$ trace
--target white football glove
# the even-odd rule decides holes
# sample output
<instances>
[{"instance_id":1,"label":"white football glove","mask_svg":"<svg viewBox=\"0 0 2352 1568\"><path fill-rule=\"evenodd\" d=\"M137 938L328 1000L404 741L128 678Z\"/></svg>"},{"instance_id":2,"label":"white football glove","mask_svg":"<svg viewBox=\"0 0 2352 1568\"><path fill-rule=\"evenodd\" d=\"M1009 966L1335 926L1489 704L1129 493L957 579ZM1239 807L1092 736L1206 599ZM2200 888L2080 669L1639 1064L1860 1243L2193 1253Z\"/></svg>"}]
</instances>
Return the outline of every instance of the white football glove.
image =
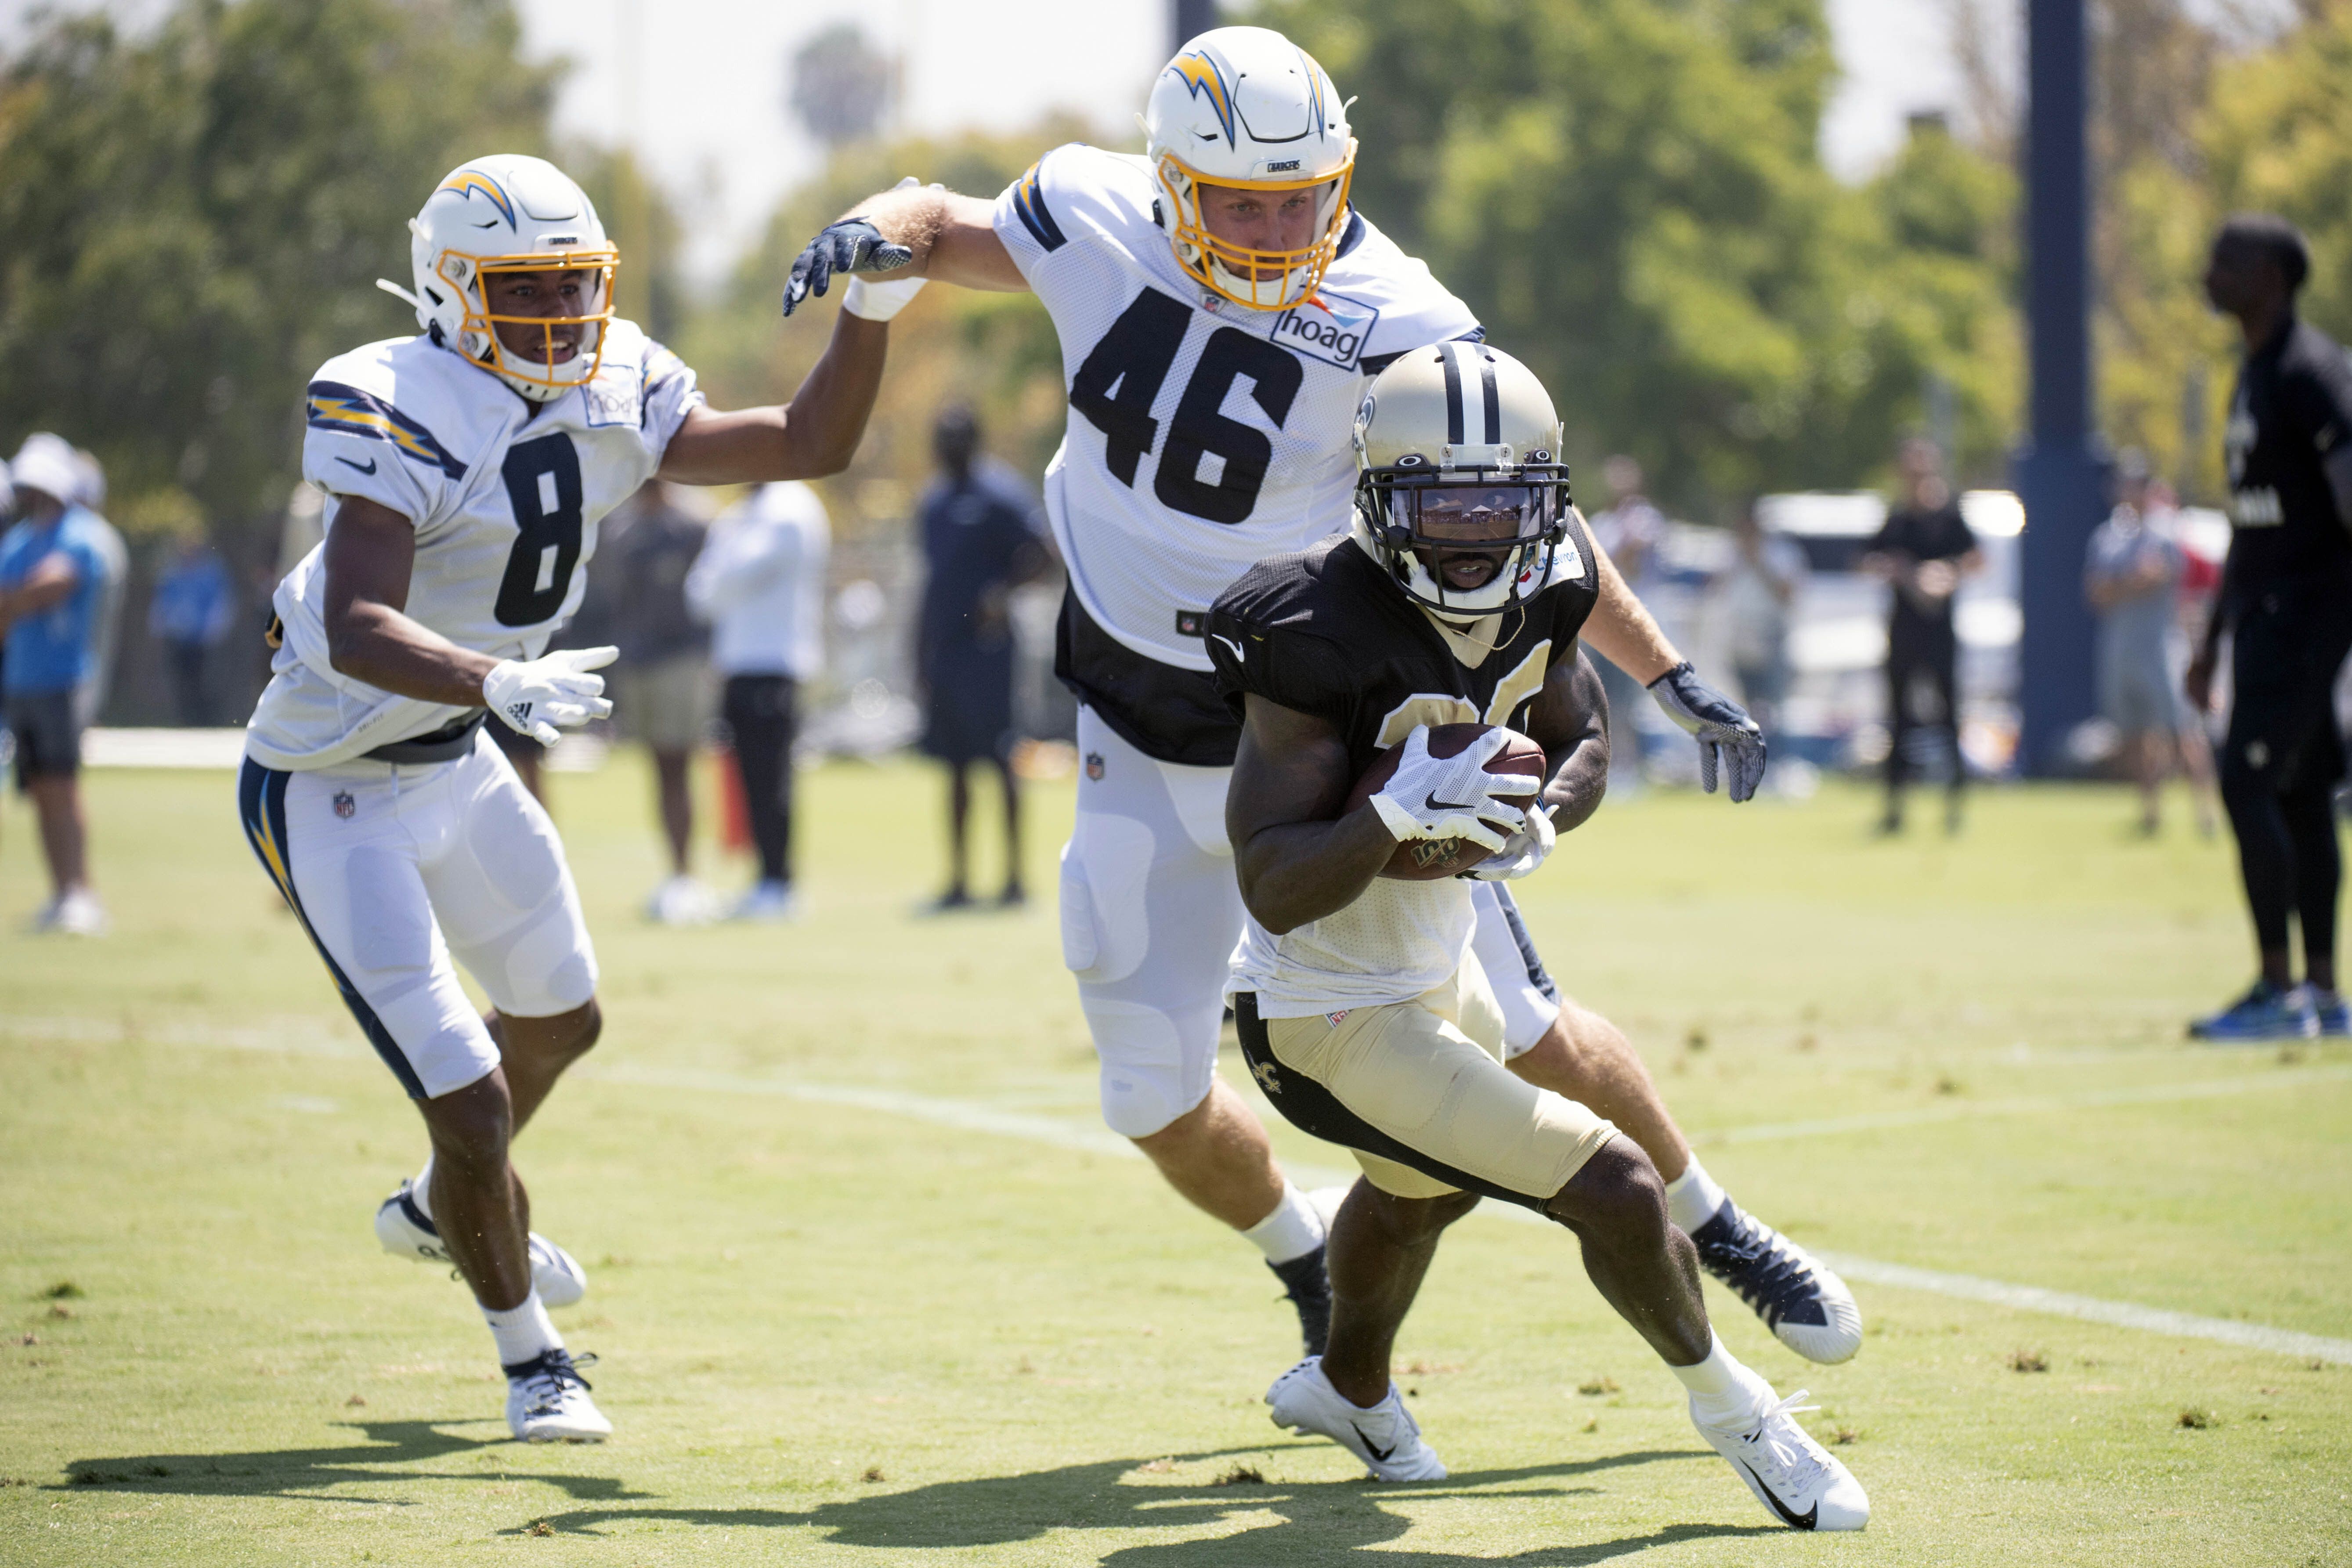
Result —
<instances>
[{"instance_id":1,"label":"white football glove","mask_svg":"<svg viewBox=\"0 0 2352 1568\"><path fill-rule=\"evenodd\" d=\"M602 696L605 684L603 677L589 672L613 663L619 649L609 647L556 652L529 661L501 660L483 678L482 691L489 711L514 730L551 748L560 739L559 727L571 727L610 715L614 705Z\"/></svg>"},{"instance_id":2,"label":"white football glove","mask_svg":"<svg viewBox=\"0 0 2352 1568\"><path fill-rule=\"evenodd\" d=\"M1528 875L1539 867L1557 845L1557 833L1549 810L1539 805L1528 812L1526 823L1507 838L1499 851L1465 874L1475 879L1496 881L1517 879Z\"/></svg>"},{"instance_id":3,"label":"white football glove","mask_svg":"<svg viewBox=\"0 0 2352 1568\"><path fill-rule=\"evenodd\" d=\"M1531 795L1540 788L1541 781L1524 774L1488 774L1485 764L1507 743L1505 731L1492 730L1453 758L1436 758L1428 752L1428 727L1417 726L1408 737L1397 770L1386 786L1368 802L1399 841L1465 839L1494 851L1501 851L1508 836L1525 826L1525 812L1504 797Z\"/></svg>"}]
</instances>

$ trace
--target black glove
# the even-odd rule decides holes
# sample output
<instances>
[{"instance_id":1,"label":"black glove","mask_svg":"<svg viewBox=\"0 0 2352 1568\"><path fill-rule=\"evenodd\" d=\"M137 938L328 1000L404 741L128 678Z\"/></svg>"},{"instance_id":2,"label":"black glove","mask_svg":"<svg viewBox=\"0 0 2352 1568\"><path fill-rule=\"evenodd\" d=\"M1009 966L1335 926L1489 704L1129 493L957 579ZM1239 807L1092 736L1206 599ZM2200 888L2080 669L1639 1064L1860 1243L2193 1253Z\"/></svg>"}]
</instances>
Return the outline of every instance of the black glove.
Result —
<instances>
[{"instance_id":1,"label":"black glove","mask_svg":"<svg viewBox=\"0 0 2352 1568\"><path fill-rule=\"evenodd\" d=\"M1768 746L1759 727L1738 704L1702 681L1686 660L1651 682L1647 688L1669 717L1697 740L1700 750L1702 786L1709 794L1717 788L1719 752L1729 758L1728 794L1735 804L1753 797L1765 772Z\"/></svg>"},{"instance_id":2,"label":"black glove","mask_svg":"<svg viewBox=\"0 0 2352 1568\"><path fill-rule=\"evenodd\" d=\"M910 247L887 240L870 221L863 217L846 217L827 226L802 251L793 263L782 299L782 314L788 317L811 295L825 295L835 273L887 273L908 265L914 258Z\"/></svg>"}]
</instances>

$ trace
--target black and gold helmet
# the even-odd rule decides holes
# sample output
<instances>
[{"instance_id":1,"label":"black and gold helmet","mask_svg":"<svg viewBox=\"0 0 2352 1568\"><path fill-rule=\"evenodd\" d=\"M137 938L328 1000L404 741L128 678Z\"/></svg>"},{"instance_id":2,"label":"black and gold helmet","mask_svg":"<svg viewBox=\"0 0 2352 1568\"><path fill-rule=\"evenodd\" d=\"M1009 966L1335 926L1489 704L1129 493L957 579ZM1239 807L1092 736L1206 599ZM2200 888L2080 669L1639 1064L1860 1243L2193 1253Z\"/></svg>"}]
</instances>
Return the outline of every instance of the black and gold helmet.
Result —
<instances>
[{"instance_id":1,"label":"black and gold helmet","mask_svg":"<svg viewBox=\"0 0 2352 1568\"><path fill-rule=\"evenodd\" d=\"M1405 354L1376 377L1359 408L1352 438L1360 471L1356 497L1360 523L1393 580L1413 600L1444 616L1472 618L1503 613L1543 588L1572 505L1567 468L1560 456L1562 430L1550 398L1534 374L1512 356L1482 343L1455 341Z\"/></svg>"}]
</instances>

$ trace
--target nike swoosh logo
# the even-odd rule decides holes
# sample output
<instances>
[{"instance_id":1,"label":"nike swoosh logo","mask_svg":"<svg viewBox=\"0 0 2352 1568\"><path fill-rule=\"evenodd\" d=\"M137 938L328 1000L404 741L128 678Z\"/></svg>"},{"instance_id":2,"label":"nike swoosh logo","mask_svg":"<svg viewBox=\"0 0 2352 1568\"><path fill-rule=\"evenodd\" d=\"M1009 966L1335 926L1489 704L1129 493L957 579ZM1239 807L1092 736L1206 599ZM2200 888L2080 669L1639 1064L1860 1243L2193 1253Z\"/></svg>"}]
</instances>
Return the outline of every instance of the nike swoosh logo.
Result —
<instances>
[{"instance_id":1,"label":"nike swoosh logo","mask_svg":"<svg viewBox=\"0 0 2352 1568\"><path fill-rule=\"evenodd\" d=\"M1236 640L1225 637L1220 634L1211 634L1212 640L1224 645L1232 650L1234 658L1237 663L1245 661L1245 652L1243 645Z\"/></svg>"},{"instance_id":2,"label":"nike swoosh logo","mask_svg":"<svg viewBox=\"0 0 2352 1568\"><path fill-rule=\"evenodd\" d=\"M362 465L347 458L338 457L337 460L363 474L373 475L377 470L377 462L372 458L366 464Z\"/></svg>"},{"instance_id":3,"label":"nike swoosh logo","mask_svg":"<svg viewBox=\"0 0 2352 1568\"><path fill-rule=\"evenodd\" d=\"M1363 1443L1368 1453L1376 1461L1386 1462L1395 1451L1395 1444L1385 1449L1380 1447L1372 1442L1369 1436L1363 1433L1360 1424L1351 1422L1350 1425Z\"/></svg>"},{"instance_id":4,"label":"nike swoosh logo","mask_svg":"<svg viewBox=\"0 0 2352 1568\"><path fill-rule=\"evenodd\" d=\"M1817 1528L1818 1501L1802 1515L1795 1513L1777 1498L1770 1489L1763 1484L1752 1468L1743 1460L1737 1460L1742 1469L1753 1479L1758 1492L1784 1521L1794 1528L1810 1531Z\"/></svg>"},{"instance_id":5,"label":"nike swoosh logo","mask_svg":"<svg viewBox=\"0 0 2352 1568\"><path fill-rule=\"evenodd\" d=\"M1425 798L1426 808L1433 810L1463 810L1471 809L1474 803L1454 803L1441 801L1432 791Z\"/></svg>"}]
</instances>

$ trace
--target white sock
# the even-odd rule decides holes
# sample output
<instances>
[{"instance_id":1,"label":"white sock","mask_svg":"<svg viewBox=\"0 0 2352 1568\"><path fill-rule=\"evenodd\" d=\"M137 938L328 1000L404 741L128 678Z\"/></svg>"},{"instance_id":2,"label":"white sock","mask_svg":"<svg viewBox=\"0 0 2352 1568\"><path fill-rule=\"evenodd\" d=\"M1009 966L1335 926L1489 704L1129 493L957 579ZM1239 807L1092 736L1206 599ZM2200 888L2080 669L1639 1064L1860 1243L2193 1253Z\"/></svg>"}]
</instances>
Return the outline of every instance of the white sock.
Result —
<instances>
[{"instance_id":1,"label":"white sock","mask_svg":"<svg viewBox=\"0 0 2352 1568\"><path fill-rule=\"evenodd\" d=\"M1269 1263L1281 1264L1308 1255L1327 1240L1324 1222L1305 1194L1286 1180L1283 1195L1271 1215L1255 1226L1240 1233L1260 1249Z\"/></svg>"},{"instance_id":2,"label":"white sock","mask_svg":"<svg viewBox=\"0 0 2352 1568\"><path fill-rule=\"evenodd\" d=\"M1687 1234L1702 1227L1719 1209L1727 1195L1723 1188L1709 1175L1696 1156L1691 1157L1683 1174L1665 1185L1671 1221Z\"/></svg>"},{"instance_id":3,"label":"white sock","mask_svg":"<svg viewBox=\"0 0 2352 1568\"><path fill-rule=\"evenodd\" d=\"M431 1183L434 1167L434 1157L429 1152L424 1165L412 1183L411 1200L430 1222L433 1218L431 1202Z\"/></svg>"},{"instance_id":4,"label":"white sock","mask_svg":"<svg viewBox=\"0 0 2352 1568\"><path fill-rule=\"evenodd\" d=\"M1669 1368L1691 1393L1694 1416L1703 1425L1722 1429L1744 1429L1774 1397L1770 1384L1730 1355L1710 1331L1710 1351L1706 1359L1696 1364Z\"/></svg>"},{"instance_id":5,"label":"white sock","mask_svg":"<svg viewBox=\"0 0 2352 1568\"><path fill-rule=\"evenodd\" d=\"M495 1310L486 1307L481 1310L495 1339L501 1365L509 1366L534 1361L546 1350L562 1348L563 1342L551 1322L535 1288L521 1303L508 1310Z\"/></svg>"}]
</instances>

